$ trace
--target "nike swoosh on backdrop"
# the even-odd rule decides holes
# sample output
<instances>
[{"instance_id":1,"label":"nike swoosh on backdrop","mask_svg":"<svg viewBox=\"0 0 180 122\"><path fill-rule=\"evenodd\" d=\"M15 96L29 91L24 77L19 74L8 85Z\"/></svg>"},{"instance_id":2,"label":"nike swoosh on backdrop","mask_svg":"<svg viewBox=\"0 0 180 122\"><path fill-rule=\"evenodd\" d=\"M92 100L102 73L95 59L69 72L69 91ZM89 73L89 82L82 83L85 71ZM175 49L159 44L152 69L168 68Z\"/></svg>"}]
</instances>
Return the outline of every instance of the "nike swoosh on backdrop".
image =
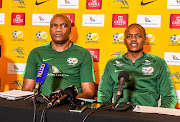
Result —
<instances>
[{"instance_id":1,"label":"nike swoosh on backdrop","mask_svg":"<svg viewBox=\"0 0 180 122\"><path fill-rule=\"evenodd\" d=\"M158 1L156 0L144 3L143 0L141 2L142 7L143 6L153 2Z\"/></svg>"},{"instance_id":2,"label":"nike swoosh on backdrop","mask_svg":"<svg viewBox=\"0 0 180 122\"><path fill-rule=\"evenodd\" d=\"M36 0L35 5L39 5L48 1L50 0L48 0L41 2L38 3L37 0Z\"/></svg>"}]
</instances>

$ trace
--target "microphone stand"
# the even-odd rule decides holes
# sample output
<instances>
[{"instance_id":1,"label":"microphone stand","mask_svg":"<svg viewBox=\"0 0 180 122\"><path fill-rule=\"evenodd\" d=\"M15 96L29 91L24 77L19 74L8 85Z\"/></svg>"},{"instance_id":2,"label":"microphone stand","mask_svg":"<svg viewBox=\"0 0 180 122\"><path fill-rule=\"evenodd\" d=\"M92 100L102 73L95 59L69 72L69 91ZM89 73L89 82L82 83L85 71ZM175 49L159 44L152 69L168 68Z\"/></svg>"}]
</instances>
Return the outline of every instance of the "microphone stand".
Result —
<instances>
[{"instance_id":1,"label":"microphone stand","mask_svg":"<svg viewBox=\"0 0 180 122\"><path fill-rule=\"evenodd\" d=\"M46 103L50 103L50 102L47 97L46 97L41 93L41 89L40 87L38 91L37 89L37 92L32 95L25 98L24 100L27 100L31 98L33 99L36 99L36 102L37 101L41 103L43 103L43 101L41 100L37 100L36 98L40 96L37 95L39 95L44 99Z\"/></svg>"},{"instance_id":2,"label":"microphone stand","mask_svg":"<svg viewBox=\"0 0 180 122\"><path fill-rule=\"evenodd\" d=\"M73 106L77 106L71 98L66 94L56 100L53 105L50 101L50 103L48 103L49 108L50 107L60 104L67 96L68 98L67 99L71 104Z\"/></svg>"},{"instance_id":3,"label":"microphone stand","mask_svg":"<svg viewBox=\"0 0 180 122\"><path fill-rule=\"evenodd\" d=\"M131 107L135 108L134 105L123 97L123 94L119 95L121 96L117 95L117 99L116 99L115 103L113 103L111 108L109 108L109 110L116 111L124 111L130 109ZM127 102L125 102L117 103L121 97L122 98Z\"/></svg>"},{"instance_id":4,"label":"microphone stand","mask_svg":"<svg viewBox=\"0 0 180 122\"><path fill-rule=\"evenodd\" d=\"M74 101L70 99L72 98L68 98L69 102L73 105L71 106L78 106L73 102Z\"/></svg>"},{"instance_id":5,"label":"microphone stand","mask_svg":"<svg viewBox=\"0 0 180 122\"><path fill-rule=\"evenodd\" d=\"M41 88L37 88L39 89L35 92L34 93L33 95L29 96L23 100L31 99L29 98L31 98L34 105L33 119L33 122L36 122L36 102L44 103L45 100L46 103L50 103L50 102L41 92ZM40 97L38 96L39 94L41 98L42 96L43 100L41 99L37 99L37 97Z\"/></svg>"}]
</instances>

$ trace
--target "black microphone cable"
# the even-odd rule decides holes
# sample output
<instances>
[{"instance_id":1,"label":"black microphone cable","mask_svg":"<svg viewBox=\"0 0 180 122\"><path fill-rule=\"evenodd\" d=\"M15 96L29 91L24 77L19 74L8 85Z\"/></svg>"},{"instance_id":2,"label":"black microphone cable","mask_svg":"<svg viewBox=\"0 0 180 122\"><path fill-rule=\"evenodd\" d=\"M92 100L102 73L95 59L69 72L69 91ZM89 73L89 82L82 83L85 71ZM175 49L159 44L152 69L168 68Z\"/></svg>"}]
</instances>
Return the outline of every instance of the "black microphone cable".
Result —
<instances>
[{"instance_id":1,"label":"black microphone cable","mask_svg":"<svg viewBox=\"0 0 180 122\"><path fill-rule=\"evenodd\" d=\"M47 110L51 107L53 107L48 105L47 107L43 109L41 116L41 118L40 122L45 122L46 114Z\"/></svg>"},{"instance_id":2,"label":"black microphone cable","mask_svg":"<svg viewBox=\"0 0 180 122\"><path fill-rule=\"evenodd\" d=\"M30 99L31 97L33 104L33 122L36 122L36 97L37 93L34 92L34 94L24 99L25 100Z\"/></svg>"},{"instance_id":3,"label":"black microphone cable","mask_svg":"<svg viewBox=\"0 0 180 122\"><path fill-rule=\"evenodd\" d=\"M106 110L112 108L113 105L114 107L114 104L111 104L111 105L97 108L98 109L95 109L86 115L82 121L83 122L85 122L87 119L87 117L96 111L102 110Z\"/></svg>"},{"instance_id":4,"label":"black microphone cable","mask_svg":"<svg viewBox=\"0 0 180 122\"><path fill-rule=\"evenodd\" d=\"M76 105L72 100L76 95L77 97L77 88L75 86L71 85L72 86L68 86L65 90L60 89L62 88L58 88L53 92L51 93L48 102L49 100L49 102L46 108L44 108L43 112L42 110L41 118L40 122L44 122L45 121L46 113L48 109L59 104L62 104L60 103L64 101L62 100L68 100L73 106L77 106Z\"/></svg>"},{"instance_id":5,"label":"black microphone cable","mask_svg":"<svg viewBox=\"0 0 180 122\"><path fill-rule=\"evenodd\" d=\"M58 100L59 102L60 100L60 96L61 98L64 94L63 95L63 90L59 88L54 91L56 92L51 93L49 98L49 102L46 107L47 108L44 108L41 115L41 119L40 122L45 122L46 114L47 110L52 107L58 104L56 104Z\"/></svg>"},{"instance_id":6,"label":"black microphone cable","mask_svg":"<svg viewBox=\"0 0 180 122\"><path fill-rule=\"evenodd\" d=\"M54 104L51 103L51 102L45 107L47 108L44 108L41 115L41 119L40 122L45 122L46 114L47 110L52 107L57 105L61 103L59 102L61 102L60 97L54 102ZM64 95L61 96L62 98L63 96ZM58 101L58 102L57 103L57 101Z\"/></svg>"},{"instance_id":7,"label":"black microphone cable","mask_svg":"<svg viewBox=\"0 0 180 122\"><path fill-rule=\"evenodd\" d=\"M49 105L46 106L46 108L44 108L41 115L41 119L40 122L45 122L46 114L47 110L52 107L58 104L51 104L51 102L47 104ZM56 99L56 101L57 101L57 100Z\"/></svg>"},{"instance_id":8,"label":"black microphone cable","mask_svg":"<svg viewBox=\"0 0 180 122\"><path fill-rule=\"evenodd\" d=\"M88 116L98 110L100 108L96 108L98 109L95 109L89 113L85 116L82 122L85 122L86 121Z\"/></svg>"},{"instance_id":9,"label":"black microphone cable","mask_svg":"<svg viewBox=\"0 0 180 122\"><path fill-rule=\"evenodd\" d=\"M46 107L46 108L43 109L41 116L40 122L45 122L46 114L47 110L52 107L56 105L49 103L48 104Z\"/></svg>"},{"instance_id":10,"label":"black microphone cable","mask_svg":"<svg viewBox=\"0 0 180 122\"><path fill-rule=\"evenodd\" d=\"M100 110L104 110L105 108L105 110L112 107L113 105L112 103L111 105L103 107L98 107L100 108L95 109L87 114L82 121L83 122L85 122L87 119L87 117L96 111Z\"/></svg>"},{"instance_id":11,"label":"black microphone cable","mask_svg":"<svg viewBox=\"0 0 180 122\"><path fill-rule=\"evenodd\" d=\"M36 107L37 109L36 103L40 102L38 103L45 103L43 102L50 103L50 102L41 92L40 94L34 93L33 98L32 96L33 107L34 105L33 116L33 122L36 122ZM39 96L38 97L38 95L39 95ZM39 98L40 97L42 98Z\"/></svg>"},{"instance_id":12,"label":"black microphone cable","mask_svg":"<svg viewBox=\"0 0 180 122\"><path fill-rule=\"evenodd\" d=\"M82 122L85 122L87 119L87 117L96 111L101 110L106 110L110 109L118 103L114 103L108 106L100 107L96 109L95 109L89 113L85 116ZM126 104L130 104L134 109L135 107L132 103L128 101L124 98L123 99L128 103Z\"/></svg>"},{"instance_id":13,"label":"black microphone cable","mask_svg":"<svg viewBox=\"0 0 180 122\"><path fill-rule=\"evenodd\" d=\"M33 98L33 104L34 108L33 115L33 122L36 122L36 109L35 96L36 93L34 93Z\"/></svg>"}]
</instances>

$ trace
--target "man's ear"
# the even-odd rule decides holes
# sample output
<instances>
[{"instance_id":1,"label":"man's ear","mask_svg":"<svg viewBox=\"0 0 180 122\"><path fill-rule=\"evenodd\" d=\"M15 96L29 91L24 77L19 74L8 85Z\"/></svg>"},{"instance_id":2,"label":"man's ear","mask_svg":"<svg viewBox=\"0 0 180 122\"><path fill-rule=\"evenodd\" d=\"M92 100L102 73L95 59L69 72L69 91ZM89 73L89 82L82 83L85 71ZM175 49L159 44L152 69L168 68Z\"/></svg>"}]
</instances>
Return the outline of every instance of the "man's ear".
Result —
<instances>
[{"instance_id":1,"label":"man's ear","mask_svg":"<svg viewBox=\"0 0 180 122\"><path fill-rule=\"evenodd\" d=\"M72 27L70 27L70 32L69 35L72 31Z\"/></svg>"},{"instance_id":2,"label":"man's ear","mask_svg":"<svg viewBox=\"0 0 180 122\"><path fill-rule=\"evenodd\" d=\"M125 40L125 36L124 39L124 45L126 45Z\"/></svg>"},{"instance_id":3,"label":"man's ear","mask_svg":"<svg viewBox=\"0 0 180 122\"><path fill-rule=\"evenodd\" d=\"M144 44L146 45L148 43L148 39L149 38L145 37L145 41Z\"/></svg>"},{"instance_id":4,"label":"man's ear","mask_svg":"<svg viewBox=\"0 0 180 122\"><path fill-rule=\"evenodd\" d=\"M126 45L125 40L125 32L124 35L124 45Z\"/></svg>"}]
</instances>

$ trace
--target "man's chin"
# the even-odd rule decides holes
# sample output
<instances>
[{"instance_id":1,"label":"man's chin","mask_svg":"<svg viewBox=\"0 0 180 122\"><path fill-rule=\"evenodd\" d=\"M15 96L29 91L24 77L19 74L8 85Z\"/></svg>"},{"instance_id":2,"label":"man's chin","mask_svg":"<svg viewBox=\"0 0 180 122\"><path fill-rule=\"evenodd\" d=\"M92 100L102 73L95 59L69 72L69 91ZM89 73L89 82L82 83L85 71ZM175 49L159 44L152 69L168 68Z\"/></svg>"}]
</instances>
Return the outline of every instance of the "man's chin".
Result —
<instances>
[{"instance_id":1,"label":"man's chin","mask_svg":"<svg viewBox=\"0 0 180 122\"><path fill-rule=\"evenodd\" d=\"M67 42L69 40L54 40L52 41L56 44L63 44Z\"/></svg>"},{"instance_id":2,"label":"man's chin","mask_svg":"<svg viewBox=\"0 0 180 122\"><path fill-rule=\"evenodd\" d=\"M129 52L134 53L138 53L143 51L143 49L139 49L141 50L128 50Z\"/></svg>"}]
</instances>

